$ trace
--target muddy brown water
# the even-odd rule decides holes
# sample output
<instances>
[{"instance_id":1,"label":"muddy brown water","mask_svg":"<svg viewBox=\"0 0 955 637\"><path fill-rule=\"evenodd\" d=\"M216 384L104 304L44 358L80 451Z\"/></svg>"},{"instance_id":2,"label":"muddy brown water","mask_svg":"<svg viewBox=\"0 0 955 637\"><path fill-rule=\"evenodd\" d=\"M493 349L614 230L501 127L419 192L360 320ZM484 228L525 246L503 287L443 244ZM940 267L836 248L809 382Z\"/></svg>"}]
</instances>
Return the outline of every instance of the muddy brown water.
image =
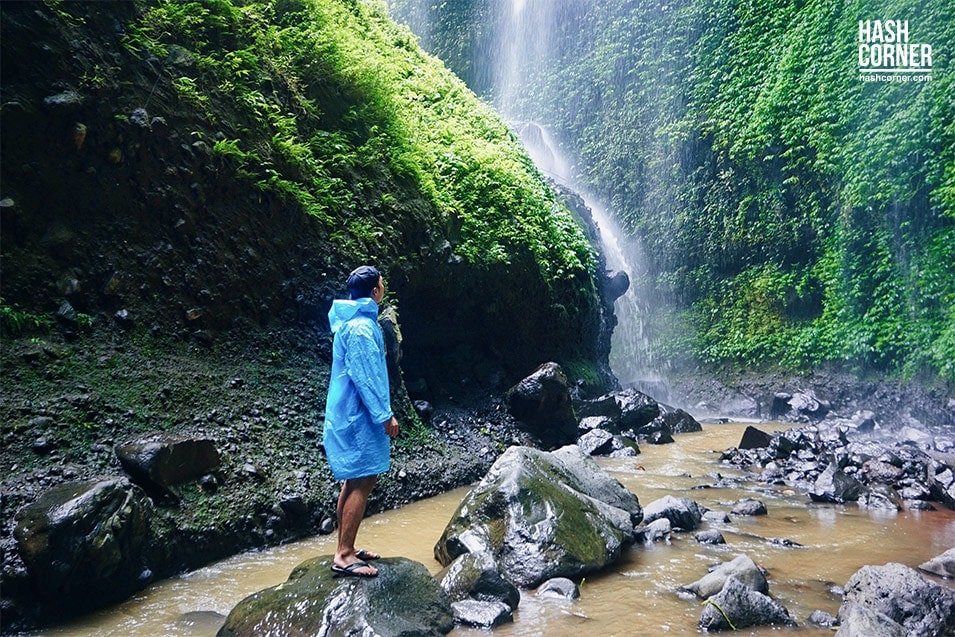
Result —
<instances>
[{"instance_id":1,"label":"muddy brown water","mask_svg":"<svg viewBox=\"0 0 955 637\"><path fill-rule=\"evenodd\" d=\"M611 569L583 580L580 600L573 602L535 599L532 592L524 592L513 623L493 630L493 636L663 635L700 635L696 627L702 608L698 600L681 598L674 590L703 576L711 565L745 553L770 572L770 593L786 606L799 625L790 629L745 629L735 634L812 636L832 635L832 630L809 626L806 619L815 608L835 614L841 600L829 590L834 585L842 586L861 565L897 562L913 567L955 546L955 512L945 510L891 514L861 511L853 505L811 505L807 496L786 489L747 482L737 488L699 488L713 483L716 471L727 478L739 473L718 464L719 452L738 443L745 424L704 425L704 433L678 435L675 445L643 446L643 454L630 459L600 459L602 465L637 495L644 505L666 494L692 498L711 509L729 511L736 500L753 496L765 502L769 515L749 518L732 516L732 523L719 527L726 539L726 546L700 546L690 534L674 534L670 543L632 547ZM232 607L246 596L284 581L295 566L306 559L334 551L334 536L320 536L265 551L242 554L176 578L157 583L125 602L58 628L32 634L39 636L155 637L160 636L212 637ZM425 564L434 574L441 568L433 556L433 546L467 489L461 489L366 519L361 529L358 543L387 555L407 557ZM487 631L458 628L450 634L459 637L487 636ZM793 540L805 548L789 548L769 542L773 538ZM760 428L771 430L787 426L763 424Z\"/></svg>"}]
</instances>

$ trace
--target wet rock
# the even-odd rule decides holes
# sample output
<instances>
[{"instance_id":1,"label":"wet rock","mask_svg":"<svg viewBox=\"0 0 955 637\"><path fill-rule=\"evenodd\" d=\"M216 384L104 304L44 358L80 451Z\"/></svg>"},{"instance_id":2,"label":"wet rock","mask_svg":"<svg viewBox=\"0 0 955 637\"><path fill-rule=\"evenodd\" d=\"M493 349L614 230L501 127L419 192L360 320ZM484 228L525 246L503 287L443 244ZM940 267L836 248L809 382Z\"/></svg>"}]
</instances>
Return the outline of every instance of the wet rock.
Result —
<instances>
[{"instance_id":1,"label":"wet rock","mask_svg":"<svg viewBox=\"0 0 955 637\"><path fill-rule=\"evenodd\" d=\"M613 424L611 419L605 416L589 416L581 418L578 424L578 430L582 435L589 431L596 429L603 429L609 431Z\"/></svg>"},{"instance_id":2,"label":"wet rock","mask_svg":"<svg viewBox=\"0 0 955 637\"><path fill-rule=\"evenodd\" d=\"M888 511L900 511L903 509L901 499L895 491L886 485L880 484L876 484L871 487L860 495L858 500L858 504L860 508L871 510Z\"/></svg>"},{"instance_id":3,"label":"wet rock","mask_svg":"<svg viewBox=\"0 0 955 637\"><path fill-rule=\"evenodd\" d=\"M660 415L660 408L657 402L651 397L634 389L630 388L618 392L614 395L620 409L620 424L621 430L630 429L636 430L650 423Z\"/></svg>"},{"instance_id":4,"label":"wet rock","mask_svg":"<svg viewBox=\"0 0 955 637\"><path fill-rule=\"evenodd\" d=\"M64 301L59 307L56 313L56 319L65 326L74 327L78 324L78 315L76 311L68 301Z\"/></svg>"},{"instance_id":5,"label":"wet rock","mask_svg":"<svg viewBox=\"0 0 955 637\"><path fill-rule=\"evenodd\" d=\"M774 395L770 410L770 418L796 421L811 422L822 420L830 410L829 402L817 398L810 392L797 392L793 393L779 392Z\"/></svg>"},{"instance_id":6,"label":"wet rock","mask_svg":"<svg viewBox=\"0 0 955 637\"><path fill-rule=\"evenodd\" d=\"M703 511L699 504L688 498L678 498L668 495L648 504L643 510L645 524L660 518L667 518L673 527L686 531L691 531L698 527L702 519Z\"/></svg>"},{"instance_id":7,"label":"wet rock","mask_svg":"<svg viewBox=\"0 0 955 637\"><path fill-rule=\"evenodd\" d=\"M672 532L672 526L670 522L667 518L663 517L654 520L642 527L635 530L635 540L645 544L651 544L657 542L662 542L669 543Z\"/></svg>"},{"instance_id":8,"label":"wet rock","mask_svg":"<svg viewBox=\"0 0 955 637\"><path fill-rule=\"evenodd\" d=\"M770 434L750 425L745 429L740 441L738 448L743 450L764 448L768 447L773 438Z\"/></svg>"},{"instance_id":9,"label":"wet rock","mask_svg":"<svg viewBox=\"0 0 955 637\"><path fill-rule=\"evenodd\" d=\"M621 408L613 394L606 394L595 399L582 401L578 402L575 410L581 418L596 417L602 417L614 421L619 421L622 414Z\"/></svg>"},{"instance_id":10,"label":"wet rock","mask_svg":"<svg viewBox=\"0 0 955 637\"><path fill-rule=\"evenodd\" d=\"M773 625L790 625L794 624L786 608L765 594L750 589L735 577L730 576L721 591L709 599L700 615L699 628L706 631L736 630L752 626Z\"/></svg>"},{"instance_id":11,"label":"wet rock","mask_svg":"<svg viewBox=\"0 0 955 637\"><path fill-rule=\"evenodd\" d=\"M579 448L585 453L589 455L602 455L612 451L614 435L602 429L593 429L581 436L578 441Z\"/></svg>"},{"instance_id":12,"label":"wet rock","mask_svg":"<svg viewBox=\"0 0 955 637\"><path fill-rule=\"evenodd\" d=\"M666 405L660 404L661 413L659 417L663 420L673 434L693 433L702 431L702 425L686 411Z\"/></svg>"},{"instance_id":13,"label":"wet rock","mask_svg":"<svg viewBox=\"0 0 955 637\"><path fill-rule=\"evenodd\" d=\"M461 554L486 551L492 554L504 577L519 587L533 587L554 576L572 577L598 571L617 559L624 547L632 541L634 519L639 520L642 514L637 498L573 445L550 453L527 447L511 447L494 464L486 476L464 498L435 546L435 558L446 566Z\"/></svg>"},{"instance_id":14,"label":"wet rock","mask_svg":"<svg viewBox=\"0 0 955 637\"><path fill-rule=\"evenodd\" d=\"M919 575L915 570L901 564L891 563L882 566L864 566L852 576L846 584L843 603L839 611L839 618L842 626L837 635L851 635L874 634L865 632L862 624L872 620L870 613L860 613L852 607L857 606L884 616L904 629L903 634L936 637L955 633L955 591L930 581Z\"/></svg>"},{"instance_id":15,"label":"wet rock","mask_svg":"<svg viewBox=\"0 0 955 637\"><path fill-rule=\"evenodd\" d=\"M955 548L951 548L942 554L931 559L921 564L918 568L923 571L931 574L946 578L955 578Z\"/></svg>"},{"instance_id":16,"label":"wet rock","mask_svg":"<svg viewBox=\"0 0 955 637\"><path fill-rule=\"evenodd\" d=\"M726 543L724 536L717 530L713 529L711 530L702 531L694 535L694 539L700 544L717 545Z\"/></svg>"},{"instance_id":17,"label":"wet rock","mask_svg":"<svg viewBox=\"0 0 955 637\"><path fill-rule=\"evenodd\" d=\"M887 616L873 609L857 604L849 604L840 609L840 625L836 633L836 637L907 637L908 634L904 628Z\"/></svg>"},{"instance_id":18,"label":"wet rock","mask_svg":"<svg viewBox=\"0 0 955 637\"><path fill-rule=\"evenodd\" d=\"M767 509L764 503L758 500L751 498L744 498L736 503L731 511L733 515L754 516L767 515Z\"/></svg>"},{"instance_id":19,"label":"wet rock","mask_svg":"<svg viewBox=\"0 0 955 637\"><path fill-rule=\"evenodd\" d=\"M459 624L480 628L489 629L499 626L505 623L513 621L513 611L504 603L493 601L481 601L469 599L451 603L454 621Z\"/></svg>"},{"instance_id":20,"label":"wet rock","mask_svg":"<svg viewBox=\"0 0 955 637\"><path fill-rule=\"evenodd\" d=\"M625 293L630 288L630 280L628 274L623 271L615 271L606 275L606 280L603 289L609 301L614 301Z\"/></svg>"},{"instance_id":21,"label":"wet rock","mask_svg":"<svg viewBox=\"0 0 955 637\"><path fill-rule=\"evenodd\" d=\"M123 468L137 484L139 484L149 492L167 494L173 486L197 479L219 468L221 462L220 455L213 440L209 439L159 433L116 446L115 453Z\"/></svg>"},{"instance_id":22,"label":"wet rock","mask_svg":"<svg viewBox=\"0 0 955 637\"><path fill-rule=\"evenodd\" d=\"M929 482L928 486L932 497L943 503L947 508L955 510L955 470L948 466L932 461L929 467Z\"/></svg>"},{"instance_id":23,"label":"wet rock","mask_svg":"<svg viewBox=\"0 0 955 637\"><path fill-rule=\"evenodd\" d=\"M71 112L77 110L82 106L84 99L82 95L72 88L59 93L47 96L43 100L43 105L51 111L61 113Z\"/></svg>"},{"instance_id":24,"label":"wet rock","mask_svg":"<svg viewBox=\"0 0 955 637\"><path fill-rule=\"evenodd\" d=\"M620 435L614 435L611 444L612 450L608 455L611 457L633 457L641 453L639 445L634 441L627 437Z\"/></svg>"},{"instance_id":25,"label":"wet rock","mask_svg":"<svg viewBox=\"0 0 955 637\"><path fill-rule=\"evenodd\" d=\"M730 577L734 578L750 589L768 595L768 583L763 572L749 556L741 555L731 561L722 563L714 568L702 578L681 588L694 594L701 599L708 599L721 591Z\"/></svg>"},{"instance_id":26,"label":"wet rock","mask_svg":"<svg viewBox=\"0 0 955 637\"><path fill-rule=\"evenodd\" d=\"M430 422L434 412L434 408L430 402L423 400L414 400L413 405L415 411L426 424Z\"/></svg>"},{"instance_id":27,"label":"wet rock","mask_svg":"<svg viewBox=\"0 0 955 637\"><path fill-rule=\"evenodd\" d=\"M552 448L574 443L577 438L577 418L574 413L567 378L560 366L551 362L540 366L529 376L507 391L505 401L509 412L547 447Z\"/></svg>"},{"instance_id":28,"label":"wet rock","mask_svg":"<svg viewBox=\"0 0 955 637\"><path fill-rule=\"evenodd\" d=\"M331 570L333 556L321 556L302 563L293 570L286 582L251 595L239 603L230 613L217 637L256 637L262 635L373 635L387 637L412 634L426 636L447 634L453 628L454 622L451 606L447 597L422 564L403 558L385 558L375 561L379 574L375 578L337 577Z\"/></svg>"},{"instance_id":29,"label":"wet rock","mask_svg":"<svg viewBox=\"0 0 955 637\"><path fill-rule=\"evenodd\" d=\"M567 578L558 577L549 579L538 588L535 594L536 597L549 597L570 600L577 600L580 596L579 588L576 583Z\"/></svg>"},{"instance_id":30,"label":"wet rock","mask_svg":"<svg viewBox=\"0 0 955 637\"><path fill-rule=\"evenodd\" d=\"M64 617L121 599L141 587L138 577L144 568L140 558L148 536L152 506L143 492L122 478L67 483L44 492L35 502L20 509L15 517L14 537L36 594L45 600L50 618Z\"/></svg>"},{"instance_id":31,"label":"wet rock","mask_svg":"<svg viewBox=\"0 0 955 637\"><path fill-rule=\"evenodd\" d=\"M710 524L726 524L730 523L730 518L725 512L712 510L709 510L703 513L703 520Z\"/></svg>"},{"instance_id":32,"label":"wet rock","mask_svg":"<svg viewBox=\"0 0 955 637\"><path fill-rule=\"evenodd\" d=\"M664 418L659 417L644 425L635 429L640 439L645 440L651 444L669 444L674 442L670 426Z\"/></svg>"},{"instance_id":33,"label":"wet rock","mask_svg":"<svg viewBox=\"0 0 955 637\"><path fill-rule=\"evenodd\" d=\"M808 619L808 623L825 628L830 628L836 625L838 621L834 616L824 611L818 609L813 611Z\"/></svg>"},{"instance_id":34,"label":"wet rock","mask_svg":"<svg viewBox=\"0 0 955 637\"><path fill-rule=\"evenodd\" d=\"M842 503L857 501L864 490L864 486L857 480L843 471L834 461L819 475L809 493L810 498L815 502Z\"/></svg>"},{"instance_id":35,"label":"wet rock","mask_svg":"<svg viewBox=\"0 0 955 637\"><path fill-rule=\"evenodd\" d=\"M35 439L32 448L33 452L38 455L48 455L56 448L56 444L47 438L45 437L40 437Z\"/></svg>"},{"instance_id":36,"label":"wet rock","mask_svg":"<svg viewBox=\"0 0 955 637\"><path fill-rule=\"evenodd\" d=\"M487 552L466 553L458 557L435 577L451 602L455 602L467 599L482 601L504 602L512 611L516 609L520 601L520 592L516 587L501 576L496 562L491 554Z\"/></svg>"}]
</instances>

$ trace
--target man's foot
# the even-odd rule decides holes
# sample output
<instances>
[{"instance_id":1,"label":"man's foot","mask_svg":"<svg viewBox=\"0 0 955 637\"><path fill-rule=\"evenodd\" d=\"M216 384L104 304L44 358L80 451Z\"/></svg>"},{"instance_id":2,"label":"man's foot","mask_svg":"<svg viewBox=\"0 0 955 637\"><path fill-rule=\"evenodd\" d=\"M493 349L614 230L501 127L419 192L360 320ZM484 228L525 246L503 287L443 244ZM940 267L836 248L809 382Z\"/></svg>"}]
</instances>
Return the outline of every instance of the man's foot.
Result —
<instances>
[{"instance_id":1,"label":"man's foot","mask_svg":"<svg viewBox=\"0 0 955 637\"><path fill-rule=\"evenodd\" d=\"M358 549L355 554L359 560L376 560L381 558L381 555L377 553L363 549Z\"/></svg>"},{"instance_id":2,"label":"man's foot","mask_svg":"<svg viewBox=\"0 0 955 637\"><path fill-rule=\"evenodd\" d=\"M372 578L377 576L379 572L364 561L358 561L347 566L343 567L333 564L330 569L337 575L342 576L351 576L367 578Z\"/></svg>"}]
</instances>

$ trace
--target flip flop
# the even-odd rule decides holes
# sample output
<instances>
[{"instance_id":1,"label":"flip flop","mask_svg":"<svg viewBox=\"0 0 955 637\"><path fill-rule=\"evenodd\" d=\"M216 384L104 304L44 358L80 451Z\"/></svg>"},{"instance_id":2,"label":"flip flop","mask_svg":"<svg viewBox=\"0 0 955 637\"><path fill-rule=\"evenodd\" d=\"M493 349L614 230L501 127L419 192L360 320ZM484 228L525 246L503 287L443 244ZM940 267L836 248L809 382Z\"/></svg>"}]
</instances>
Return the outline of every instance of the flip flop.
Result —
<instances>
[{"instance_id":1,"label":"flip flop","mask_svg":"<svg viewBox=\"0 0 955 637\"><path fill-rule=\"evenodd\" d=\"M340 576L351 576L363 578L370 578L377 577L377 572L373 573L365 573L357 572L357 569L371 566L365 561L358 561L345 567L341 567L333 564L331 567L332 572Z\"/></svg>"},{"instance_id":2,"label":"flip flop","mask_svg":"<svg viewBox=\"0 0 955 637\"><path fill-rule=\"evenodd\" d=\"M356 557L361 560L376 560L381 558L381 555L377 553L363 549L356 550Z\"/></svg>"}]
</instances>

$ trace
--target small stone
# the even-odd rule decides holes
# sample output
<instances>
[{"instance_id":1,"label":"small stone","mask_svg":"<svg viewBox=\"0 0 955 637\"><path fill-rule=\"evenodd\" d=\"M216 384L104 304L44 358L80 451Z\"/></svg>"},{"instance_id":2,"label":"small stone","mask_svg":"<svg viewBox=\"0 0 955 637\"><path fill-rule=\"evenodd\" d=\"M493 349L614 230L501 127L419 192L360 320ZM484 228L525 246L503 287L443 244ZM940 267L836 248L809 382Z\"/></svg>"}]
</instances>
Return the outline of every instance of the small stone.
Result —
<instances>
[{"instance_id":1,"label":"small stone","mask_svg":"<svg viewBox=\"0 0 955 637\"><path fill-rule=\"evenodd\" d=\"M55 448L55 444L44 437L39 437L34 442L32 448L35 453L39 455L46 455L52 452Z\"/></svg>"}]
</instances>

